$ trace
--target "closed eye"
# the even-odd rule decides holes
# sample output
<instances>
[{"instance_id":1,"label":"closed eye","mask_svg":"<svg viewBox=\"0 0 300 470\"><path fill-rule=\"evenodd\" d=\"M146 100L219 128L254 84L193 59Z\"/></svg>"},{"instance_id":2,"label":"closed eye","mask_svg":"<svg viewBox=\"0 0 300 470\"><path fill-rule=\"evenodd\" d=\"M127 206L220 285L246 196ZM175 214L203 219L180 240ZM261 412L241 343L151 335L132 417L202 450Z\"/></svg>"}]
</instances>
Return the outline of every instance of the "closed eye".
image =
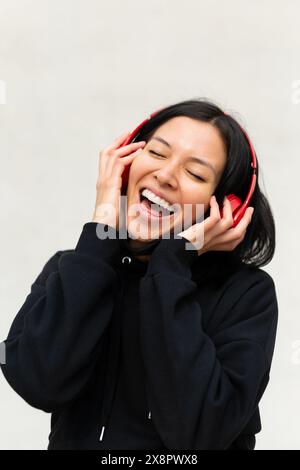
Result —
<instances>
[{"instance_id":1,"label":"closed eye","mask_svg":"<svg viewBox=\"0 0 300 470\"><path fill-rule=\"evenodd\" d=\"M205 180L203 178L188 171L188 173L197 179L202 181L205 182ZM150 151L148 152L153 154L164 158L163 156L152 150L148 150Z\"/></svg>"},{"instance_id":2,"label":"closed eye","mask_svg":"<svg viewBox=\"0 0 300 470\"><path fill-rule=\"evenodd\" d=\"M163 156L161 155L156 152L152 150L148 150L150 151L148 152L154 154L158 156Z\"/></svg>"},{"instance_id":3,"label":"closed eye","mask_svg":"<svg viewBox=\"0 0 300 470\"><path fill-rule=\"evenodd\" d=\"M204 182L206 181L201 177L197 175L195 175L189 172L191 175L200 180Z\"/></svg>"}]
</instances>

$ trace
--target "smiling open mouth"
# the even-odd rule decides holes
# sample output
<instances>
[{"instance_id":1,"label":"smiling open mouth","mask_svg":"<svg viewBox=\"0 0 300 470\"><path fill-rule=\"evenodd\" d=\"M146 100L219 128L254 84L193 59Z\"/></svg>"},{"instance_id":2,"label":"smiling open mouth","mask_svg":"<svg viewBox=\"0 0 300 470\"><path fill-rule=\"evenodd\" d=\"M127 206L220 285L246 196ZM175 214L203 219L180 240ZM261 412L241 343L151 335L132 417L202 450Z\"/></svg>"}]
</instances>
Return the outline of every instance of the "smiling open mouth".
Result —
<instances>
[{"instance_id":1,"label":"smiling open mouth","mask_svg":"<svg viewBox=\"0 0 300 470\"><path fill-rule=\"evenodd\" d=\"M142 188L139 193L140 198L140 202L141 208L145 211L150 215L154 217L167 217L172 216L175 212L174 208L162 201L160 203L155 201L156 198L154 194L146 188ZM170 206L168 208L164 207L164 205Z\"/></svg>"}]
</instances>

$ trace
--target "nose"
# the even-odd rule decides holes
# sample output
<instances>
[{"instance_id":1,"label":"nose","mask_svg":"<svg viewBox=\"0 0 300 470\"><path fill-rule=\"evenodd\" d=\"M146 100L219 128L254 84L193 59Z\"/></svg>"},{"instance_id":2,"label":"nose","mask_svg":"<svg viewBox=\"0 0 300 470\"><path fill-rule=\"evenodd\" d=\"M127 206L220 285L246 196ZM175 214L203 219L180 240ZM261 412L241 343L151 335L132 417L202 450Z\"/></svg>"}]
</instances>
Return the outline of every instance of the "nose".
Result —
<instances>
[{"instance_id":1,"label":"nose","mask_svg":"<svg viewBox=\"0 0 300 470\"><path fill-rule=\"evenodd\" d=\"M163 186L167 185L174 189L178 188L177 187L177 184L176 179L174 175L174 172L171 167L169 167L167 165L154 172L154 176L157 180L160 185Z\"/></svg>"}]
</instances>

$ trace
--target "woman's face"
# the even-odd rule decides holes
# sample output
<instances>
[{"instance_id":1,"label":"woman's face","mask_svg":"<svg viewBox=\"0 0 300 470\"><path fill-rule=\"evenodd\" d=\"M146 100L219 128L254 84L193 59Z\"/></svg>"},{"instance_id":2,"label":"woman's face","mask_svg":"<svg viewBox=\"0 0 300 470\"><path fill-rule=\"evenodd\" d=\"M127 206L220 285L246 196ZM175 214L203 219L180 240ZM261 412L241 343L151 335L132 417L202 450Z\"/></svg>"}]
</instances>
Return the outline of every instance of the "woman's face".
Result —
<instances>
[{"instance_id":1,"label":"woman's face","mask_svg":"<svg viewBox=\"0 0 300 470\"><path fill-rule=\"evenodd\" d=\"M127 192L127 229L130 237L135 239L137 245L155 238L161 238L162 234L166 232L173 233L176 226L184 229L183 220L184 215L188 210L186 204L192 204L191 221L195 223L197 214L195 204L202 204L203 214L208 210L211 196L212 196L219 182L226 163L226 149L218 130L209 123L201 122L185 116L179 116L169 120L156 129L151 138L133 161L130 168ZM179 209L174 215L167 215L162 218L144 214L139 211L141 199L140 191L146 187L160 193L165 200Z\"/></svg>"}]
</instances>

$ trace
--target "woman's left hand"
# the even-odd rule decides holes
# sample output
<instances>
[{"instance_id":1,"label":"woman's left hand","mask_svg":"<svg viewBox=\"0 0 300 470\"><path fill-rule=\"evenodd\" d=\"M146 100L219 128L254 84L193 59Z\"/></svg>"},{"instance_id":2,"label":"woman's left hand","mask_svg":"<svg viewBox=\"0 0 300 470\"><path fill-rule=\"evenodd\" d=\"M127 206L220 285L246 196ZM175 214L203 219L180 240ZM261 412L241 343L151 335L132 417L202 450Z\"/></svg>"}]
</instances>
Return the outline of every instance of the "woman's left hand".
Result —
<instances>
[{"instance_id":1,"label":"woman's left hand","mask_svg":"<svg viewBox=\"0 0 300 470\"><path fill-rule=\"evenodd\" d=\"M231 228L233 224L233 219L230 201L225 197L223 208L223 217L221 218L218 204L214 195L210 200L210 215L200 223L196 223L184 231L179 233L178 236L182 236L192 243L198 248L199 244L199 240L201 240L201 248L197 249L199 255L200 255L208 251L233 251L239 243L241 243L245 236L247 228L251 221L252 215L254 211L254 207L248 207L243 217L235 227Z\"/></svg>"}]
</instances>

